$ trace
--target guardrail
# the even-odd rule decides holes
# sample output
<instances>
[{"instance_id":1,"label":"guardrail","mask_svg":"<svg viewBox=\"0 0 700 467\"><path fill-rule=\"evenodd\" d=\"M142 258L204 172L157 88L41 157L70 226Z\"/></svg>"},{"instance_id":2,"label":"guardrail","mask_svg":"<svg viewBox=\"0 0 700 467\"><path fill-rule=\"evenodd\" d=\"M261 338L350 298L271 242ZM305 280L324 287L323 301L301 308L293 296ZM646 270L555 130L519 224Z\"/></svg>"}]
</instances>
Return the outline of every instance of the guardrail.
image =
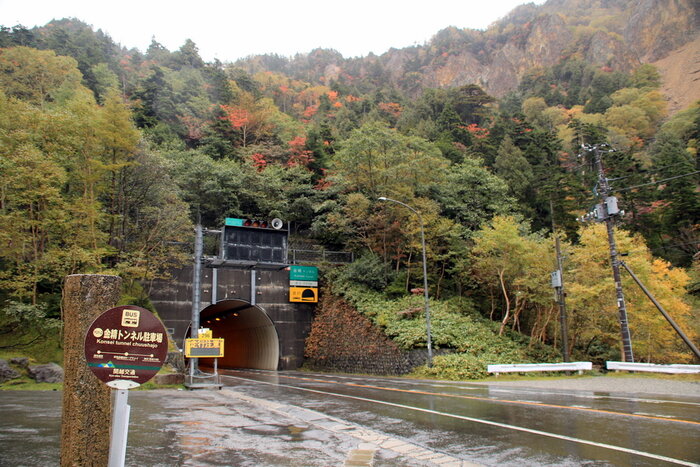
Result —
<instances>
[{"instance_id":1,"label":"guardrail","mask_svg":"<svg viewBox=\"0 0 700 467\"><path fill-rule=\"evenodd\" d=\"M606 366L607 370L626 371L651 372L659 373L682 374L700 373L700 365L682 364L663 364L641 363L607 361Z\"/></svg>"},{"instance_id":2,"label":"guardrail","mask_svg":"<svg viewBox=\"0 0 700 467\"><path fill-rule=\"evenodd\" d=\"M592 370L592 362L562 362L560 363L521 364L496 364L487 366L487 371L490 373L494 373L497 377L500 373L519 372L530 372L565 371L576 371L581 375L586 370Z\"/></svg>"},{"instance_id":3,"label":"guardrail","mask_svg":"<svg viewBox=\"0 0 700 467\"><path fill-rule=\"evenodd\" d=\"M288 259L291 264L306 263L313 263L326 262L334 264L339 264L352 263L354 259L352 252L342 251L314 250L292 249L294 248L288 250Z\"/></svg>"}]
</instances>

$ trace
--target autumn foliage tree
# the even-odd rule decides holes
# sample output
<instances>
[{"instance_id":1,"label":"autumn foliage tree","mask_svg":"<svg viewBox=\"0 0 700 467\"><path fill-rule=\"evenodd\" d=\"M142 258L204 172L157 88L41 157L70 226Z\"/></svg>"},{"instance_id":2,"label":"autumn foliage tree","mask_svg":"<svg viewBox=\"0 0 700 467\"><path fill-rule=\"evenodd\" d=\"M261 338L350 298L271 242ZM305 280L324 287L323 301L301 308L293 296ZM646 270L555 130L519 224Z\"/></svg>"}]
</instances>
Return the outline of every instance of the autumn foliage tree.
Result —
<instances>
[{"instance_id":1,"label":"autumn foliage tree","mask_svg":"<svg viewBox=\"0 0 700 467\"><path fill-rule=\"evenodd\" d=\"M290 154L287 163L289 167L301 166L302 167L308 167L314 160L312 151L308 150L306 147L306 137L298 136L288 142L290 149Z\"/></svg>"},{"instance_id":2,"label":"autumn foliage tree","mask_svg":"<svg viewBox=\"0 0 700 467\"><path fill-rule=\"evenodd\" d=\"M522 331L528 331L534 337L545 340L549 326L553 325L554 306L548 281L549 271L552 267L551 243L540 235L530 232L528 224L511 216L497 216L474 235L474 245L471 251L471 273L477 282L487 289L490 300L490 314L492 318L498 318L501 322L498 334L503 334L507 326Z\"/></svg>"},{"instance_id":3,"label":"autumn foliage tree","mask_svg":"<svg viewBox=\"0 0 700 467\"><path fill-rule=\"evenodd\" d=\"M245 147L248 141L249 136L248 134L248 130L250 123L250 114L248 110L244 108L225 105L220 105L225 114L223 118L228 122L233 129L238 131L241 133L240 140L241 145Z\"/></svg>"},{"instance_id":4,"label":"autumn foliage tree","mask_svg":"<svg viewBox=\"0 0 700 467\"><path fill-rule=\"evenodd\" d=\"M567 277L567 307L570 311L571 345L589 352L598 348L602 358L618 356L620 343L617 304L615 298L615 288L610 267L609 247L604 225L598 224L582 228L580 244L571 248L571 269ZM625 230L616 229L616 241L619 250L627 253L625 261L633 271L692 340L696 339L691 323L698 319L697 310L692 310L684 296L689 277L684 270L670 267L669 263L652 257L641 237L629 235ZM623 272L623 288L628 311L628 319L635 360L661 363L692 361L692 356L675 332L646 296L625 272Z\"/></svg>"}]
</instances>

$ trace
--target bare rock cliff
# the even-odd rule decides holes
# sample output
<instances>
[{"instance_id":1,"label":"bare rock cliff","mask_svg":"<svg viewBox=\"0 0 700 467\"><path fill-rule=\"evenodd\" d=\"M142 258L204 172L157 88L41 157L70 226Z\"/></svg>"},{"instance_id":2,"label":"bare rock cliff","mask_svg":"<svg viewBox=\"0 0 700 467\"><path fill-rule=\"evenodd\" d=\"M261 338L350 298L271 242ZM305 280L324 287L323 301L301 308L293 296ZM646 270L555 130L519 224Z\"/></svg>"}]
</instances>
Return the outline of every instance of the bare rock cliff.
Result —
<instances>
[{"instance_id":1,"label":"bare rock cliff","mask_svg":"<svg viewBox=\"0 0 700 467\"><path fill-rule=\"evenodd\" d=\"M381 57L382 63L394 82L401 86L408 73L419 73L420 85L426 87L448 87L474 83L480 85L491 95L500 96L516 88L526 70L538 67L548 67L569 56L578 56L591 63L628 72L642 63L654 62L693 40L698 30L698 0L550 0L540 7L531 4L520 6L485 32L449 29L439 32L428 45L421 47L389 51ZM416 61L420 62L420 68L410 69Z\"/></svg>"}]
</instances>

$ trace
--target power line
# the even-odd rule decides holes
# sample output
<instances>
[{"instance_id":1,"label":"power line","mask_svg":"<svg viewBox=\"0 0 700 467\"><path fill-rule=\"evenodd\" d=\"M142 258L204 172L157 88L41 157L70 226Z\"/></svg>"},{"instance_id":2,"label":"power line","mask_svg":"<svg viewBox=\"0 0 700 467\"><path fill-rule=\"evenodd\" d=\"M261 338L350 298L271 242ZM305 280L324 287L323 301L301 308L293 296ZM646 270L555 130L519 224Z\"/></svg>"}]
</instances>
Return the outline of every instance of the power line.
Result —
<instances>
[{"instance_id":1,"label":"power line","mask_svg":"<svg viewBox=\"0 0 700 467\"><path fill-rule=\"evenodd\" d=\"M627 191L637 188L653 185L659 184L668 181L688 176L694 175L700 173L700 171L696 171L685 174L679 175L656 181L638 185L623 188L619 189L615 189L616 192L620 192Z\"/></svg>"},{"instance_id":2,"label":"power line","mask_svg":"<svg viewBox=\"0 0 700 467\"><path fill-rule=\"evenodd\" d=\"M669 248L679 247L683 246L696 245L700 246L700 239L697 239L699 240L682 243L669 244L665 243L660 243L659 242L658 247Z\"/></svg>"},{"instance_id":3,"label":"power line","mask_svg":"<svg viewBox=\"0 0 700 467\"><path fill-rule=\"evenodd\" d=\"M679 162L677 163L661 167L641 169L636 173L631 175L624 176L613 178L608 178L608 181L616 181L625 179L633 177L637 175L643 174L647 174L651 173L660 172L664 170L682 165L688 165L688 162Z\"/></svg>"}]
</instances>

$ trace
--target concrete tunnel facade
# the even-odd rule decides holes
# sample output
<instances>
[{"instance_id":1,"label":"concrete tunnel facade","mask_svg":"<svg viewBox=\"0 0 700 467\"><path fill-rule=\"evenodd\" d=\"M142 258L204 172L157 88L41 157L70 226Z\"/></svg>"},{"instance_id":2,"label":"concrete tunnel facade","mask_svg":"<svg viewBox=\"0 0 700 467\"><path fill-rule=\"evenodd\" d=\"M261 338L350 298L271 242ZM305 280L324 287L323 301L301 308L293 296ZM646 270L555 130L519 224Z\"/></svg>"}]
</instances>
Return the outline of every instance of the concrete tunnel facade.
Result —
<instances>
[{"instance_id":1,"label":"concrete tunnel facade","mask_svg":"<svg viewBox=\"0 0 700 467\"><path fill-rule=\"evenodd\" d=\"M289 298L289 272L285 269L267 269L259 270L202 268L200 326L212 328L214 338L224 337L224 358L217 361L221 368L242 368L282 370L299 368L303 364L305 340L310 331L315 303L290 303ZM156 280L149 284L149 298L179 349L183 349L192 316L192 285L193 267L172 271L172 278L167 280ZM200 359L200 364L207 366L214 364L207 359Z\"/></svg>"},{"instance_id":2,"label":"concrete tunnel facade","mask_svg":"<svg viewBox=\"0 0 700 467\"><path fill-rule=\"evenodd\" d=\"M201 325L210 329L216 338L224 338L224 356L218 360L218 366L225 368L248 368L270 370L275 370L279 367L280 344L278 335L273 323L263 309L246 301L234 299L224 300L208 306L201 311L200 318ZM201 365L209 366L209 359L200 359Z\"/></svg>"}]
</instances>

